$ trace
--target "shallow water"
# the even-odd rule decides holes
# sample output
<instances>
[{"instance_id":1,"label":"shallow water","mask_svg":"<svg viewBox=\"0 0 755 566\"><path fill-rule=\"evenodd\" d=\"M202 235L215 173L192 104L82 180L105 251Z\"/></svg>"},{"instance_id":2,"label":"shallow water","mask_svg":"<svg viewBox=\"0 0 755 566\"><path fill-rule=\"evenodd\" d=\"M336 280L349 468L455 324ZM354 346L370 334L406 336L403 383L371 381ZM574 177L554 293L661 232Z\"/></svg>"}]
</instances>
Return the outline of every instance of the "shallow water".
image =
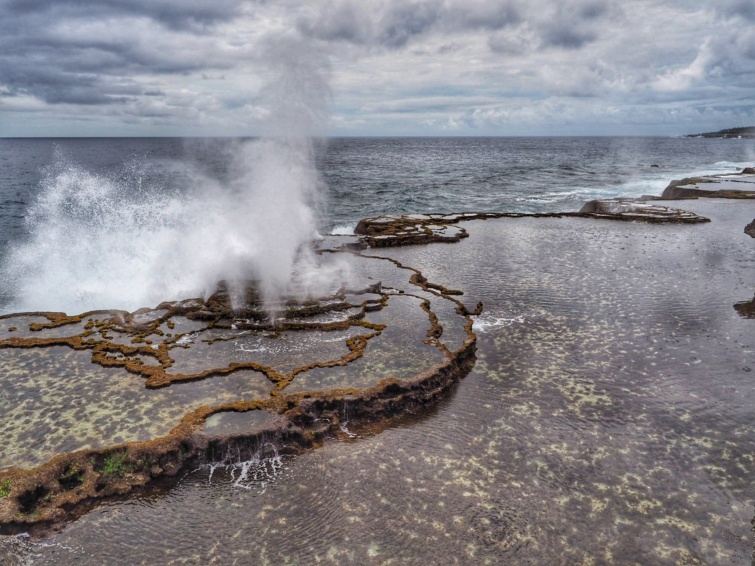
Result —
<instances>
[{"instance_id":1,"label":"shallow water","mask_svg":"<svg viewBox=\"0 0 755 566\"><path fill-rule=\"evenodd\" d=\"M703 225L651 225L588 219L501 219L465 223L471 237L458 243L378 251L421 270L430 280L465 291L464 302L485 301L485 312L478 319L477 365L446 401L396 422L388 431L332 443L298 457L249 462L243 486L238 481L243 468L199 469L168 492L100 506L41 545L27 546L37 564L135 563L342 564L558 564L591 563L646 564L750 564L755 496L755 321L741 316L733 307L755 293L755 247L741 229L755 216L755 202L687 201L679 205L714 219Z\"/></svg>"},{"instance_id":2,"label":"shallow water","mask_svg":"<svg viewBox=\"0 0 755 566\"><path fill-rule=\"evenodd\" d=\"M146 390L143 379L120 369L102 367L92 363L90 353L71 350L63 345L29 350L1 350L0 371L4 377L0 382L0 432L4 440L0 448L0 469L12 466L26 468L41 465L56 455L86 448L100 448L136 440L146 440L164 435L180 423L183 416L202 405L226 403L240 399L265 398L273 386L264 375L251 371L240 371L233 374L157 390Z\"/></svg>"},{"instance_id":3,"label":"shallow water","mask_svg":"<svg viewBox=\"0 0 755 566\"><path fill-rule=\"evenodd\" d=\"M463 329L468 319L457 313L441 312L442 303L456 304L408 282L412 272L386 260L353 256L354 278L364 282L340 299L327 298L301 305L289 305L281 324L293 325L288 329L271 326L259 329L248 319L240 318L215 327L215 320L196 321L163 308L132 314L111 312L70 318L76 322L46 328L56 316L8 315L0 320L0 427L4 440L0 448L0 470L11 467L30 468L41 465L57 455L84 449L96 449L166 436L185 416L203 406L218 407L232 402L269 400L275 394L372 387L385 377L410 378L445 361L448 353L438 343L429 341L431 318L421 305L430 296L450 334ZM344 312L348 306L354 319L343 319L344 328L327 328L328 316ZM359 291L376 284L375 278L392 282L395 288L385 294ZM146 389L153 372L159 370L159 389ZM85 349L73 350L77 342L45 342L45 340L81 340ZM109 362L132 365L132 369L108 366ZM362 304L381 309L362 313ZM351 358L357 348L360 356Z\"/></svg>"}]
</instances>

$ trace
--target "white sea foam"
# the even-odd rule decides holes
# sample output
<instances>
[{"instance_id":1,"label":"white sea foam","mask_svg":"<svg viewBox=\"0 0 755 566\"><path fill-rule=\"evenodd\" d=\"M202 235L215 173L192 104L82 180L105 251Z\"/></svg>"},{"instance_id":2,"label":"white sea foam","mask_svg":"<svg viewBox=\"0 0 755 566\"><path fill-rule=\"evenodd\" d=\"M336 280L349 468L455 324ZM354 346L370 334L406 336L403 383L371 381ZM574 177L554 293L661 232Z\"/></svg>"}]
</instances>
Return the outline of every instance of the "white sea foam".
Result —
<instances>
[{"instance_id":1,"label":"white sea foam","mask_svg":"<svg viewBox=\"0 0 755 566\"><path fill-rule=\"evenodd\" d=\"M242 461L234 461L233 455L229 454L225 461L208 464L202 467L209 469L208 483L211 483L216 470L221 469L228 473L231 484L235 487L254 491L259 495L264 494L268 486L280 480L287 470L282 457L275 446L268 443L267 447L272 448L273 456L263 457L258 453L254 454L250 459Z\"/></svg>"},{"instance_id":2,"label":"white sea foam","mask_svg":"<svg viewBox=\"0 0 755 566\"><path fill-rule=\"evenodd\" d=\"M486 333L496 329L510 326L516 324L520 324L524 323L526 319L525 315L509 316L499 316L486 313L474 319L473 324L473 332Z\"/></svg>"},{"instance_id":3,"label":"white sea foam","mask_svg":"<svg viewBox=\"0 0 755 566\"><path fill-rule=\"evenodd\" d=\"M60 150L44 174L40 195L27 211L28 239L11 250L2 268L2 283L17 298L12 310L50 310L74 312L103 308L135 309L165 301L212 293L220 279L228 280L236 291L243 280L257 280L270 306L284 293L323 294L336 289L349 274L345 260L319 259L308 244L316 234L317 214L323 203L324 185L315 166L312 139L325 112L328 95L327 70L320 55L299 39L277 38L270 42L269 59L272 79L264 93L270 109L265 138L235 144L229 180L223 183L207 176L190 163L170 163L175 173L188 180L188 186L180 192L145 185L138 162L126 176L116 179L90 171L70 161Z\"/></svg>"},{"instance_id":4,"label":"white sea foam","mask_svg":"<svg viewBox=\"0 0 755 566\"><path fill-rule=\"evenodd\" d=\"M355 224L349 224L347 225L340 225L335 227L330 231L331 235L354 235L354 230L356 226Z\"/></svg>"}]
</instances>

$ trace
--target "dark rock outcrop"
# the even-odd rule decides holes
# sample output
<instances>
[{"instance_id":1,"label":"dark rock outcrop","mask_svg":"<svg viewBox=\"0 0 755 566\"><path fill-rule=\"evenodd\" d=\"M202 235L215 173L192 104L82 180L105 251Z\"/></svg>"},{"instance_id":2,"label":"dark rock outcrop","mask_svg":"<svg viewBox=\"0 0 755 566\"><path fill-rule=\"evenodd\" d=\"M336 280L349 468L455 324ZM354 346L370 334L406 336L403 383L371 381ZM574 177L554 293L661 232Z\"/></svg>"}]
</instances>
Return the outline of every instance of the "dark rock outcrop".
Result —
<instances>
[{"instance_id":1,"label":"dark rock outcrop","mask_svg":"<svg viewBox=\"0 0 755 566\"><path fill-rule=\"evenodd\" d=\"M755 137L755 126L751 126L747 127L740 127L724 129L714 132L708 132L683 136L690 138L700 137L705 138L751 138Z\"/></svg>"},{"instance_id":2,"label":"dark rock outcrop","mask_svg":"<svg viewBox=\"0 0 755 566\"><path fill-rule=\"evenodd\" d=\"M744 228L744 232L748 235L754 238L755 238L755 219Z\"/></svg>"},{"instance_id":3,"label":"dark rock outcrop","mask_svg":"<svg viewBox=\"0 0 755 566\"><path fill-rule=\"evenodd\" d=\"M755 296L752 300L748 301L739 302L734 305L734 309L744 318L755 318Z\"/></svg>"}]
</instances>

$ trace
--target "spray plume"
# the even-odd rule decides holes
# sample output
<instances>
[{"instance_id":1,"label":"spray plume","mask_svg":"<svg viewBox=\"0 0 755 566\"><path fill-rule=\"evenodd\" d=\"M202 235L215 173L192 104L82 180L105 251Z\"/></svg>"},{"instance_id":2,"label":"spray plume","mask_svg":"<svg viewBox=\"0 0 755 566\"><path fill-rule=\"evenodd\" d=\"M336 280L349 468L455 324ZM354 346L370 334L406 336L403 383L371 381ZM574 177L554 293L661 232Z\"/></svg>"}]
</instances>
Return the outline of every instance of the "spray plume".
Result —
<instances>
[{"instance_id":1,"label":"spray plume","mask_svg":"<svg viewBox=\"0 0 755 566\"><path fill-rule=\"evenodd\" d=\"M72 312L111 308L132 310L162 302L213 293L219 280L228 281L232 297L240 297L247 281L255 280L270 312L283 294L316 295L333 291L349 274L343 259L324 265L308 245L316 236L317 214L323 203L324 186L314 163L313 135L322 124L329 97L326 58L297 37L271 39L266 50L271 79L263 94L270 112L261 138L235 144L229 180L221 183L190 163L171 163L173 173L191 181L186 190L174 191L142 184L144 164L132 165L116 178L98 175L68 161L59 150L44 174L40 195L26 215L30 238L9 252L2 270L3 283L16 297L13 310L50 310Z\"/></svg>"}]
</instances>

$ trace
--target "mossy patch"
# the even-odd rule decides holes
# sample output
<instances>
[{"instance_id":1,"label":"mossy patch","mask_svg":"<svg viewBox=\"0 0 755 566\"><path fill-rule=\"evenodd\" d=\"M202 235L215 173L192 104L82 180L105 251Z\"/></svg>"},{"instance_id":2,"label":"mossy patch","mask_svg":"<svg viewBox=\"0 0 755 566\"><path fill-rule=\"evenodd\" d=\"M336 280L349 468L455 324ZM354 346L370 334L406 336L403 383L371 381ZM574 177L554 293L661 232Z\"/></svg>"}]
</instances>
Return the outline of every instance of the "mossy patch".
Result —
<instances>
[{"instance_id":1,"label":"mossy patch","mask_svg":"<svg viewBox=\"0 0 755 566\"><path fill-rule=\"evenodd\" d=\"M112 452L105 457L100 473L105 476L114 477L121 477L132 471L132 466L128 460L128 454L125 452Z\"/></svg>"}]
</instances>

